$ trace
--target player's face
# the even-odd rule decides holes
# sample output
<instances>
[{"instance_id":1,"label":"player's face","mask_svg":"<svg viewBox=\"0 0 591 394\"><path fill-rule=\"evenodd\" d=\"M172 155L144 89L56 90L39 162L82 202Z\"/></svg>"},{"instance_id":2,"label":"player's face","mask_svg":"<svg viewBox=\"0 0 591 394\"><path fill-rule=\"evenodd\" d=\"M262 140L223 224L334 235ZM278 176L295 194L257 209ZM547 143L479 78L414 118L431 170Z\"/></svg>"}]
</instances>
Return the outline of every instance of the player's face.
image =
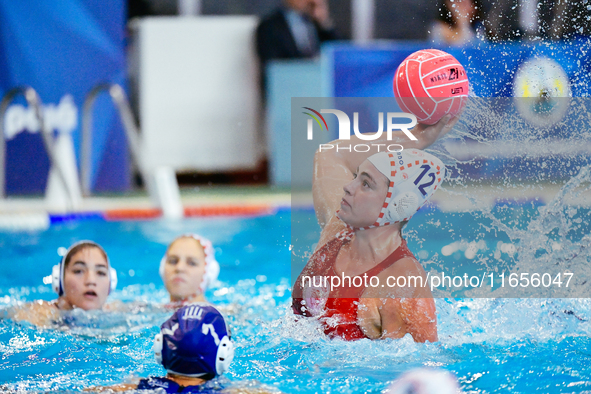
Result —
<instances>
[{"instance_id":1,"label":"player's face","mask_svg":"<svg viewBox=\"0 0 591 394\"><path fill-rule=\"evenodd\" d=\"M341 201L341 206L338 215L341 220L353 227L365 227L371 225L376 221L384 203L388 189L389 182L386 176L381 173L371 162L365 160L358 168L353 180L344 187L344 195Z\"/></svg>"},{"instance_id":2,"label":"player's face","mask_svg":"<svg viewBox=\"0 0 591 394\"><path fill-rule=\"evenodd\" d=\"M67 266L64 271L64 299L72 306L87 310L101 309L106 301L109 292L110 280L107 260L98 248L94 247L87 247L72 255Z\"/></svg>"},{"instance_id":3,"label":"player's face","mask_svg":"<svg viewBox=\"0 0 591 394\"><path fill-rule=\"evenodd\" d=\"M178 239L171 245L165 257L164 274L164 280L165 286L170 294L172 301L181 301L202 294L201 285L205 272L205 256L204 249L197 240L188 237Z\"/></svg>"}]
</instances>

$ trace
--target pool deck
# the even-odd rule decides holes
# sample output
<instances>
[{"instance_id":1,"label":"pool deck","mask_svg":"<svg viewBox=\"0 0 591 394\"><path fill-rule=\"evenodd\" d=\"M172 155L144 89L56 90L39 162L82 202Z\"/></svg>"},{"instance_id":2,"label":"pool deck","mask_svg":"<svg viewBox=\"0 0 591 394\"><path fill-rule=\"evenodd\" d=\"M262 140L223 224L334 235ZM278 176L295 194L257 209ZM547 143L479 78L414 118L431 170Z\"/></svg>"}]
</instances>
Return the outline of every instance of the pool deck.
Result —
<instances>
[{"instance_id":1,"label":"pool deck","mask_svg":"<svg viewBox=\"0 0 591 394\"><path fill-rule=\"evenodd\" d=\"M206 186L204 187L184 187L180 188L182 205L186 208L203 207L238 206L253 206L288 207L292 203L289 189L274 188L266 186ZM156 209L156 205L145 191L136 191L123 194L112 194L88 197L83 199L80 206L76 207L75 212L102 212L112 210L143 210ZM10 197L0 201L0 214L40 212L63 213L62 210L51 208L43 197Z\"/></svg>"},{"instance_id":2,"label":"pool deck","mask_svg":"<svg viewBox=\"0 0 591 394\"><path fill-rule=\"evenodd\" d=\"M292 191L288 188L279 188L267 186L200 186L200 187L181 187L181 200L185 210L198 212L195 216L199 216L198 209L214 209L224 207L267 207L271 209L295 207L312 208L312 195L310 191ZM520 203L533 202L537 205L551 203L560 194L563 183L554 184L526 185L515 186L493 185L444 186L433 196L432 201L442 212L452 212L478 210L489 208L501 202ZM124 194L103 195L84 198L79 206L73 211L79 213L117 211L147 211L158 209L145 191L137 191ZM35 197L21 198L10 197L0 201L0 215L7 216L40 213L66 213L62 210L50 208L43 197ZM591 206L591 186L587 184L564 195L560 200L564 204L585 207Z\"/></svg>"}]
</instances>

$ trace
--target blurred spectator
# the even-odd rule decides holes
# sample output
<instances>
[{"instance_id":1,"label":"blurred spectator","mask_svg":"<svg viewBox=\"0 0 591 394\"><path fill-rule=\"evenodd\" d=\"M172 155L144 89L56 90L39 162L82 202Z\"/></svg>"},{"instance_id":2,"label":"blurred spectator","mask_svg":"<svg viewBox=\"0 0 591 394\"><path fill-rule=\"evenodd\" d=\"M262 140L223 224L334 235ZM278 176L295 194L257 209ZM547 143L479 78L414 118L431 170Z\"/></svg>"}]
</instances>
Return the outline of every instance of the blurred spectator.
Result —
<instances>
[{"instance_id":1,"label":"blurred spectator","mask_svg":"<svg viewBox=\"0 0 591 394\"><path fill-rule=\"evenodd\" d=\"M475 39L477 35L477 30L482 29L482 6L479 0L441 0L439 10L439 18L435 22L431 30L431 39L436 43L442 43L450 45L464 45Z\"/></svg>"},{"instance_id":2,"label":"blurred spectator","mask_svg":"<svg viewBox=\"0 0 591 394\"><path fill-rule=\"evenodd\" d=\"M374 37L378 39L417 40L424 40L428 39L428 31L433 21L437 17L436 10L437 0L374 0L375 8Z\"/></svg>"},{"instance_id":3,"label":"blurred spectator","mask_svg":"<svg viewBox=\"0 0 591 394\"><path fill-rule=\"evenodd\" d=\"M127 0L127 19L128 21L136 17L142 17L152 15L152 12L149 0Z\"/></svg>"},{"instance_id":4,"label":"blurred spectator","mask_svg":"<svg viewBox=\"0 0 591 394\"><path fill-rule=\"evenodd\" d=\"M495 41L518 40L522 38L524 34L520 25L519 14L520 8L519 6L520 0L497 0L488 2L491 3L491 8L486 14L484 23L487 36L490 40Z\"/></svg>"},{"instance_id":5,"label":"blurred spectator","mask_svg":"<svg viewBox=\"0 0 591 394\"><path fill-rule=\"evenodd\" d=\"M284 5L262 20L257 28L256 37L257 53L261 62L262 83L265 81L265 68L269 60L278 59L310 58L315 56L319 53L320 45L324 41L337 39L338 37L330 16L327 0L284 0Z\"/></svg>"}]
</instances>

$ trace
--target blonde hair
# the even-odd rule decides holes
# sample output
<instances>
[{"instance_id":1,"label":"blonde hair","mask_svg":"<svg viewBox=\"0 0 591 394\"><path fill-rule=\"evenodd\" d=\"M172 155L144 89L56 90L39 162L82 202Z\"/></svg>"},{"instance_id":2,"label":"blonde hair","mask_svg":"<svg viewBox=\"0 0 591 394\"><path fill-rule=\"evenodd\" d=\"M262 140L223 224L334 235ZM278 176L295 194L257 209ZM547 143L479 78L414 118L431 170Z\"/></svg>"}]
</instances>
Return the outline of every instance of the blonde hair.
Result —
<instances>
[{"instance_id":1,"label":"blonde hair","mask_svg":"<svg viewBox=\"0 0 591 394\"><path fill-rule=\"evenodd\" d=\"M166 250L166 254L167 256L169 252L173 245L178 241L182 239L193 239L202 250L205 255L205 248L198 239L190 235L181 235L170 242Z\"/></svg>"}]
</instances>

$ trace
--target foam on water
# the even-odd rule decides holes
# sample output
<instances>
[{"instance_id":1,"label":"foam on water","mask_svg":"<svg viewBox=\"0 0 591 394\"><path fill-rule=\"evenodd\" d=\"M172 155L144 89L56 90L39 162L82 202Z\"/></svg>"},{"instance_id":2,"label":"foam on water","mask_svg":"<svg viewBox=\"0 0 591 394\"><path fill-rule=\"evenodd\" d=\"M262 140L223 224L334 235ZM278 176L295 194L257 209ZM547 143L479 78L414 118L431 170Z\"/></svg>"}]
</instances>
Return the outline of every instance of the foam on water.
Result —
<instances>
[{"instance_id":1,"label":"foam on water","mask_svg":"<svg viewBox=\"0 0 591 394\"><path fill-rule=\"evenodd\" d=\"M287 282L276 284L250 282L223 286L215 291L226 293L215 300L229 316L236 343L236 358L227 377L226 383L238 382L255 387L263 382L286 392L380 392L395 378L408 369L423 366L446 368L457 375L464 389L476 392L528 392L534 388L551 390L559 370L561 383L591 382L591 373L587 368L590 356L580 350L588 348L591 331L591 303L587 300L561 299L436 299L440 342L433 344L417 344L408 336L400 340L346 342L325 337L318 322L313 319L297 319L291 314ZM154 360L151 348L151 342L159 324L168 315L155 304L122 314L100 312L75 314L69 318L73 323L69 329L40 330L25 323L17 324L5 320L0 323L0 348L2 355L2 377L11 376L9 387L22 390L76 390L85 387L118 383L134 376L161 375L164 371ZM587 387L585 383L573 386L573 391Z\"/></svg>"}]
</instances>

